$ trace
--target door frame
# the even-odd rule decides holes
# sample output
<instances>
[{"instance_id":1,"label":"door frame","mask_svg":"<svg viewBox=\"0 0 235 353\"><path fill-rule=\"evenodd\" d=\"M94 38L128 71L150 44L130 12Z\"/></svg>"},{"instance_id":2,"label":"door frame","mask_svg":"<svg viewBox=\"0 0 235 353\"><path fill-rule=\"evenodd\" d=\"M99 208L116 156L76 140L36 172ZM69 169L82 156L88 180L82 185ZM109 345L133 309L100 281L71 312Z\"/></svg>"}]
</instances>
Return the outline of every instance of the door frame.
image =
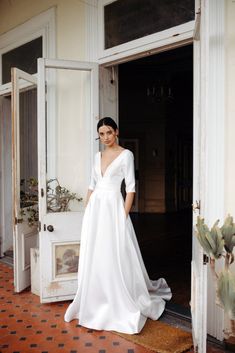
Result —
<instances>
[{"instance_id":1,"label":"door frame","mask_svg":"<svg viewBox=\"0 0 235 353\"><path fill-rule=\"evenodd\" d=\"M3 136L4 130L0 129L0 183L0 188L1 200L4 198L6 179L2 171L4 167L5 151L6 147L7 146L3 145L2 139L3 141ZM2 242L0 245L0 257L4 256L5 246L3 246L7 237L6 224L5 220L6 216L5 204L0 201L0 228L2 240ZM12 82L8 82L10 83L0 85L0 97L10 97L11 101L10 105L12 106L12 98L13 100L12 93ZM30 83L25 81L26 82L21 82L19 85L19 89L25 89L31 85ZM12 222L11 232L12 242L11 246L13 247L14 245L13 230L14 226ZM37 80L37 74L33 74L35 75L32 75L33 79ZM12 194L8 195L12 201L13 199ZM12 147L13 142L12 140L8 142L10 143ZM12 121L11 114L11 110L9 119L11 119ZM12 202L12 208L13 206L13 200ZM11 137L12 139L12 134Z\"/></svg>"},{"instance_id":2,"label":"door frame","mask_svg":"<svg viewBox=\"0 0 235 353\"><path fill-rule=\"evenodd\" d=\"M158 49L165 50L164 47L166 47L166 51L168 45L176 44L180 42L186 43L191 40L192 34L194 27L194 21L190 21L167 29L162 31L151 34L116 46L108 49L104 49L104 7L109 4L117 0L99 0L98 3L98 56L100 64L108 64L109 66L110 61L115 62L115 61L124 62L128 60L132 60L137 56L141 57L144 53L144 57L148 53L147 55L151 55L155 53ZM195 7L197 11L199 0L195 0Z\"/></svg>"},{"instance_id":3,"label":"door frame","mask_svg":"<svg viewBox=\"0 0 235 353\"><path fill-rule=\"evenodd\" d=\"M198 166L205 172L200 178L201 212L210 225L218 218L223 220L225 207L224 204L224 186L225 180L223 172L225 163L224 148L225 140L224 136L225 126L225 94L224 79L225 75L224 62L224 37L223 39L225 25L224 21L225 4L225 0L195 0L195 13L200 12L200 7L203 6L204 10L210 8L210 13L205 20L205 26L207 26L207 37L204 38L208 48L203 48L207 67L204 69L205 80L203 84L208 97L204 107L206 113L201 122L197 121L200 126L201 136L201 159ZM149 37L142 38L142 42L137 43L135 49L133 46L133 41L125 44L119 51L116 46L110 53L102 53L102 47L96 53L97 47L90 47L89 55L97 59L101 69L110 68L118 69L118 64L163 51L170 50L180 46L192 43L194 39L200 35L200 27L196 19L194 24L197 29L192 28L176 36L170 37L164 36L156 37L151 41ZM224 315L221 309L216 306L215 301L215 292L208 267L208 299L208 315L211 319L207 322L207 332L219 340L223 340ZM88 27L90 43L98 42L101 46L97 33L102 36L101 30L103 25L100 21L97 25L99 31L91 31ZM96 23L100 13L100 5L109 2L105 0L98 4L97 12L91 11L88 16L91 23ZM209 55L209 42L215 35L217 39L217 43L213 48L213 59ZM105 102L104 91L100 94L101 102ZM202 107L200 102L198 102L197 111L201 111ZM197 61L198 53L195 52L194 57ZM102 105L101 112L105 111L105 106ZM210 147L216 145L216 150ZM115 85L118 86L118 79ZM215 71L218 75L213 75ZM118 100L118 93L117 98L116 107Z\"/></svg>"},{"instance_id":4,"label":"door frame","mask_svg":"<svg viewBox=\"0 0 235 353\"><path fill-rule=\"evenodd\" d=\"M12 144L12 140L8 141L8 145L6 146L3 141L4 129L2 129L2 120L0 123L0 196L1 194L0 203L0 232L1 236L0 253L0 257L4 257L4 253L7 249L8 245L6 245L7 233L6 228L7 228L5 220L7 216L6 215L6 206L4 200L7 195L5 197L6 182L6 178L4 173L4 169L6 160L6 155L5 150L9 148ZM7 90L1 90L1 85L0 88L0 97L10 97L11 100L11 88ZM10 110L9 111L9 120L11 120L11 102L10 100L9 106ZM11 245L13 248L13 231L11 237L12 240ZM12 201L10 201L11 203L11 209L12 207ZM12 197L10 197L10 200L12 200ZM9 159L10 163L12 162ZM10 169L10 173L11 175L11 171Z\"/></svg>"},{"instance_id":5,"label":"door frame","mask_svg":"<svg viewBox=\"0 0 235 353\"><path fill-rule=\"evenodd\" d=\"M20 92L22 89L26 89L37 86L37 79L36 77L16 68L12 68L11 72L12 86L11 116L12 128L12 205L13 235L14 270L14 292L20 292L29 286L31 282L30 263L30 245L36 245L38 234L37 226L31 227L27 224L27 220L21 221L22 218L20 206L20 167L21 163L20 154ZM19 80L25 80L26 84L21 85ZM28 244L28 253L27 250L27 239L30 244Z\"/></svg>"},{"instance_id":6,"label":"door frame","mask_svg":"<svg viewBox=\"0 0 235 353\"><path fill-rule=\"evenodd\" d=\"M201 16L201 26L204 26L204 32L206 33L201 50L201 54L203 57L203 81L201 87L201 106L197 107L203 117L199 123L201 123L201 152L200 169L204 171L200 179L201 213L209 226L212 226L217 219L220 219L222 224L225 214L225 177L224 173L225 167L225 99L225 42L224 38L225 24L225 4L226 0L201 0L201 6L206 16ZM225 324L224 315L224 310L216 304L216 292L213 279L208 265L207 272L207 333L221 341L225 338L223 332ZM222 261L216 266L218 271L222 270L223 265Z\"/></svg>"}]
</instances>

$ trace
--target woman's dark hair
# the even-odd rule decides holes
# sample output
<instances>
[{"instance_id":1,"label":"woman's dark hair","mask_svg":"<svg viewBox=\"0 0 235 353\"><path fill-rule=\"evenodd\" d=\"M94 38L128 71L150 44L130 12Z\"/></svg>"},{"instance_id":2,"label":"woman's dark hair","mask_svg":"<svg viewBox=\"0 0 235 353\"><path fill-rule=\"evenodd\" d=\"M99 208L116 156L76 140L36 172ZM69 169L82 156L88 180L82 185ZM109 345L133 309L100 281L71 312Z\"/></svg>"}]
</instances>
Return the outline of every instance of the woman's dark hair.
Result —
<instances>
[{"instance_id":1,"label":"woman's dark hair","mask_svg":"<svg viewBox=\"0 0 235 353\"><path fill-rule=\"evenodd\" d=\"M105 117L100 120L99 121L97 125L97 133L100 127L106 125L104 126L109 126L113 128L115 132L118 128L118 127L115 121L110 117Z\"/></svg>"}]
</instances>

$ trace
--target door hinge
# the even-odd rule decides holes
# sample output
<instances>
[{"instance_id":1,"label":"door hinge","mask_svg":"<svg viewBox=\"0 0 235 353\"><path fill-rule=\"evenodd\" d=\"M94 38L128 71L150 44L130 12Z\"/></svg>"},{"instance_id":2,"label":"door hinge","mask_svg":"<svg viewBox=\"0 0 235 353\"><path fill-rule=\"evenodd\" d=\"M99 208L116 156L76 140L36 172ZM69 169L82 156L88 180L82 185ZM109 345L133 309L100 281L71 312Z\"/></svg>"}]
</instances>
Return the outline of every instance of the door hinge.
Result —
<instances>
[{"instance_id":1,"label":"door hinge","mask_svg":"<svg viewBox=\"0 0 235 353\"><path fill-rule=\"evenodd\" d=\"M201 9L200 7L196 13L195 25L194 30L193 36L194 40L199 41L200 39L200 35L201 19Z\"/></svg>"},{"instance_id":2,"label":"door hinge","mask_svg":"<svg viewBox=\"0 0 235 353\"><path fill-rule=\"evenodd\" d=\"M41 232L41 222L39 220L38 225L38 231Z\"/></svg>"},{"instance_id":3,"label":"door hinge","mask_svg":"<svg viewBox=\"0 0 235 353\"><path fill-rule=\"evenodd\" d=\"M201 201L199 200L200 201L196 200L195 203L192 204L193 213L194 211L195 213L197 209L200 215Z\"/></svg>"},{"instance_id":4,"label":"door hinge","mask_svg":"<svg viewBox=\"0 0 235 353\"><path fill-rule=\"evenodd\" d=\"M205 254L203 254L203 263L205 266L208 262L209 264L209 257Z\"/></svg>"},{"instance_id":5,"label":"door hinge","mask_svg":"<svg viewBox=\"0 0 235 353\"><path fill-rule=\"evenodd\" d=\"M15 225L19 224L23 222L23 218L19 218L15 217Z\"/></svg>"},{"instance_id":6,"label":"door hinge","mask_svg":"<svg viewBox=\"0 0 235 353\"><path fill-rule=\"evenodd\" d=\"M43 199L44 195L44 190L45 189L41 188L41 196Z\"/></svg>"}]
</instances>

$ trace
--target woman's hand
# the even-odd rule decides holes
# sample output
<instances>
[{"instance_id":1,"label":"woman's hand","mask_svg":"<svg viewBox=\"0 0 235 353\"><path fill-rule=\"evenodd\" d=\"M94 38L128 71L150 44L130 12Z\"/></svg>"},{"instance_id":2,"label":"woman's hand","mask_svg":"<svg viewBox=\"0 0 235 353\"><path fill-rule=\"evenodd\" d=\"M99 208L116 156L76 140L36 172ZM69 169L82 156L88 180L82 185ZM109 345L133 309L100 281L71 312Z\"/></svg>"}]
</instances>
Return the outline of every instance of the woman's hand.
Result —
<instances>
[{"instance_id":1,"label":"woman's hand","mask_svg":"<svg viewBox=\"0 0 235 353\"><path fill-rule=\"evenodd\" d=\"M89 201L91 195L93 191L93 190L88 189L85 203L85 207L86 207Z\"/></svg>"},{"instance_id":2,"label":"woman's hand","mask_svg":"<svg viewBox=\"0 0 235 353\"><path fill-rule=\"evenodd\" d=\"M132 206L135 194L134 192L130 192L126 194L124 209L125 208L126 217L128 217L128 215Z\"/></svg>"}]
</instances>

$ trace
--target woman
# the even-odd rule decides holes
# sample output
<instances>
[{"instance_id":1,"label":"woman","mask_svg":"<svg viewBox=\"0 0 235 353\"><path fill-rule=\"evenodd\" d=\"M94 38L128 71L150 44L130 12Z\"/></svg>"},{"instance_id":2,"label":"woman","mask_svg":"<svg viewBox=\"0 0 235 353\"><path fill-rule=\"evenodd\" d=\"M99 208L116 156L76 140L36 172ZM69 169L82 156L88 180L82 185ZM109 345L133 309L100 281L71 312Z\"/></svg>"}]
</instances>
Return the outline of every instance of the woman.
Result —
<instances>
[{"instance_id":1,"label":"woman","mask_svg":"<svg viewBox=\"0 0 235 353\"><path fill-rule=\"evenodd\" d=\"M133 202L135 190L134 165L133 153L129 150L121 147L117 144L118 130L116 123L110 117L105 117L98 122L97 131L102 144L105 145L105 151L96 153L90 183L87 195L86 207L83 220L81 236L81 244L78 277L78 289L74 300L69 306L65 314L65 321L69 322L74 319L79 319L79 324L86 327L101 330L112 330L130 334L139 333L143 327L148 317L154 320L159 318L165 307L165 300L171 299L171 291L164 279L154 281L150 280L146 271L139 248L134 230L129 214ZM125 179L126 197L124 201L120 190L122 179Z\"/></svg>"}]
</instances>

